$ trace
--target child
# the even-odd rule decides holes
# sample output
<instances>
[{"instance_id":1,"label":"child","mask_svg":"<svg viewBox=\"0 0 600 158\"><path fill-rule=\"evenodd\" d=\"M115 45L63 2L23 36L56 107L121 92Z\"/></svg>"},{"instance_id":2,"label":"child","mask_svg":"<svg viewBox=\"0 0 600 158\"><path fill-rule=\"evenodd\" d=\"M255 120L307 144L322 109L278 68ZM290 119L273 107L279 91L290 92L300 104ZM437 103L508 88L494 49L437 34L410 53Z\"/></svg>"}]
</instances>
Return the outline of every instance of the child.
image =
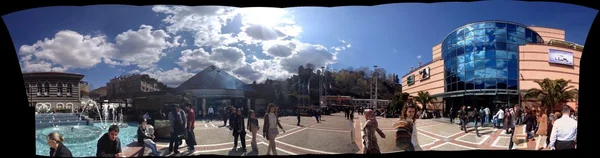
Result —
<instances>
[{"instance_id":1,"label":"child","mask_svg":"<svg viewBox=\"0 0 600 158\"><path fill-rule=\"evenodd\" d=\"M248 130L251 131L252 135L252 139L251 144L253 152L254 151L258 151L258 149L256 139L256 135L258 130L260 129L258 121L255 116L255 114L253 110L250 110L250 116L248 120L247 127Z\"/></svg>"}]
</instances>

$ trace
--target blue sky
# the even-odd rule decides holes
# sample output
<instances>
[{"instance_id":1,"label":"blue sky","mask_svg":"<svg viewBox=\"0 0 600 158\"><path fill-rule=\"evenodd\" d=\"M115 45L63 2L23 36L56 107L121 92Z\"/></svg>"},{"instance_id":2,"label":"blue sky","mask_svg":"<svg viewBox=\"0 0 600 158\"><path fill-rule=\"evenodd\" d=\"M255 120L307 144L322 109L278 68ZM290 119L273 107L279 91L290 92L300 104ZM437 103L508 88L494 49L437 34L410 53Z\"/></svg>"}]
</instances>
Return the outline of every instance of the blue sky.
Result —
<instances>
[{"instance_id":1,"label":"blue sky","mask_svg":"<svg viewBox=\"0 0 600 158\"><path fill-rule=\"evenodd\" d=\"M392 73L403 75L408 72L410 66L416 66L419 59L424 63L431 60L431 48L441 42L448 33L467 23L486 20L504 20L523 24L563 29L566 31L566 40L580 44L584 44L597 10L569 4L541 2L488 1L486 2L417 4L392 4L369 7L305 7L281 9L236 9L221 7L198 7L102 5L83 7L50 7L33 9L17 12L3 16L20 58L22 70L26 72L37 71L62 71L80 73L86 75L84 79L95 87L104 86L110 78L127 73L147 73L173 87L178 85L209 65L216 65L247 82L269 78L283 78L291 76L299 64L308 62L334 69L377 65Z\"/></svg>"}]
</instances>

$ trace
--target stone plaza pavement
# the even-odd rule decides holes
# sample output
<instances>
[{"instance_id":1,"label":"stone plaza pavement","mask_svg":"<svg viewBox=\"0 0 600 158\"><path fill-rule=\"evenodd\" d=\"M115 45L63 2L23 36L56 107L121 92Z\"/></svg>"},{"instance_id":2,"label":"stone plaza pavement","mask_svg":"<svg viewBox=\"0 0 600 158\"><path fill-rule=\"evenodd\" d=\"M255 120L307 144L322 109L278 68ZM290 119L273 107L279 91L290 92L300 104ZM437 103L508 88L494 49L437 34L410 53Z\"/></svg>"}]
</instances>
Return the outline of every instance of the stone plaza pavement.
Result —
<instances>
[{"instance_id":1,"label":"stone plaza pavement","mask_svg":"<svg viewBox=\"0 0 600 158\"><path fill-rule=\"evenodd\" d=\"M296 126L296 116L281 117L280 119L285 132L281 131L276 140L278 155L326 154L362 153L362 141L360 128L365 122L364 115L355 115L353 122L345 118L343 112L330 115L323 115L322 122L318 124L314 117L301 117L301 126ZM447 118L441 119L421 119L417 120L418 141L423 150L437 150L441 151L454 150L476 150L480 149L495 150L507 150L510 137L504 130L490 127L479 127L480 137L476 135L472 122L468 127L468 133L462 132L457 124L450 124ZM251 152L251 133L247 131L246 140L247 152L233 150L233 139L232 132L225 127L221 127L224 121L217 121L207 122L198 120L194 131L197 144L193 153L188 152L185 142L180 148L181 153L168 155L168 141L158 141L157 146L162 156L207 155L213 154L218 155L247 156L266 155L268 140L262 136L262 128L257 135L259 152ZM393 153L395 145L393 123L399 118L386 118L378 117L379 127L388 136L384 139L378 136L378 142L382 153ZM512 149L521 150L536 150L536 141L525 142L524 126L518 126L515 135L519 140ZM129 153L135 150L134 146L124 150ZM263 119L259 117L259 125L263 127ZM145 155L149 154L151 150L145 149ZM242 146L238 143L238 149Z\"/></svg>"},{"instance_id":2,"label":"stone plaza pavement","mask_svg":"<svg viewBox=\"0 0 600 158\"><path fill-rule=\"evenodd\" d=\"M506 134L505 130L491 127L478 127L480 136L476 135L473 123L467 125L468 133L462 132L457 124L451 124L448 118L441 118L437 119L417 119L418 141L423 150L453 151L458 150L508 150L508 146L510 139L510 134ZM385 132L386 139L377 136L381 152L386 153L394 152L395 140L394 142L395 129L392 128L394 122L398 120L398 118L386 118L378 117L379 128ZM522 126L517 126L515 135L518 141L513 145L513 149L518 150L533 150L537 149L536 144L538 140L526 142L525 140L526 134L524 128L526 127ZM360 128L365 122L364 116L360 115L355 122L355 129L360 133ZM362 144L358 144L360 149L362 149Z\"/></svg>"},{"instance_id":3,"label":"stone plaza pavement","mask_svg":"<svg viewBox=\"0 0 600 158\"><path fill-rule=\"evenodd\" d=\"M351 121L344 118L343 113L330 115L322 115L322 123L318 123L314 117L301 117L301 126L296 126L297 120L295 116L281 117L280 120L285 131L281 131L276 140L277 145L278 155L324 154L334 154L357 153L359 150L356 144L352 142L353 126ZM225 127L220 127L223 125L223 121L206 122L197 120L195 126L195 134L197 144L193 153L188 152L185 142L180 148L180 153L176 155L175 154L167 155L168 149L168 141L158 141L157 146L162 156L204 155L209 154L239 156L247 156L266 155L268 144L268 140L262 136L262 128L257 134L257 139L259 152L251 152L251 133L247 130L246 143L247 152L233 150L233 139L232 132ZM259 117L259 126L263 127L263 119ZM150 154L150 149L145 149L145 155ZM238 141L238 149L242 146Z\"/></svg>"}]
</instances>

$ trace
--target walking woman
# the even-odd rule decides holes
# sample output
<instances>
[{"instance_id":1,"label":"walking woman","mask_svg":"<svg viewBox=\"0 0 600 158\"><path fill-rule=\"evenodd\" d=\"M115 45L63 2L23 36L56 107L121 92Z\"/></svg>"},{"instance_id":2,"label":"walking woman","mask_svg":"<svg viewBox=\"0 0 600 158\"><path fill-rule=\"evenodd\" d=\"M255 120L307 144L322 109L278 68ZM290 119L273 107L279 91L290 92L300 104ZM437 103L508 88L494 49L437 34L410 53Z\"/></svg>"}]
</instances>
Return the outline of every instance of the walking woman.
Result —
<instances>
[{"instance_id":1,"label":"walking woman","mask_svg":"<svg viewBox=\"0 0 600 158\"><path fill-rule=\"evenodd\" d=\"M538 135L538 139L540 144L537 146L539 146L538 150L540 150L544 149L547 145L546 139L547 139L548 130L548 126L549 122L545 107L544 109L540 109L537 115L538 128L536 134Z\"/></svg>"},{"instance_id":2,"label":"walking woman","mask_svg":"<svg viewBox=\"0 0 600 158\"><path fill-rule=\"evenodd\" d=\"M418 143L417 135L416 122L417 117L416 112L416 106L406 105L403 109L399 120L393 125L396 130L396 146L398 150L403 151L422 151L422 149Z\"/></svg>"},{"instance_id":3,"label":"walking woman","mask_svg":"<svg viewBox=\"0 0 600 158\"><path fill-rule=\"evenodd\" d=\"M64 139L60 134L56 132L51 132L47 137L47 143L50 148L50 157L73 157L71 151L63 144L64 140Z\"/></svg>"},{"instance_id":4,"label":"walking woman","mask_svg":"<svg viewBox=\"0 0 600 158\"><path fill-rule=\"evenodd\" d=\"M364 126L362 128L364 135L362 136L363 140L363 154L379 154L381 153L378 145L377 140L375 133L376 131L382 138L386 137L382 130L378 128L378 124L376 119L376 115L374 115L374 112L370 109L366 109L365 112L365 116L366 122Z\"/></svg>"},{"instance_id":5,"label":"walking woman","mask_svg":"<svg viewBox=\"0 0 600 158\"><path fill-rule=\"evenodd\" d=\"M268 112L264 117L263 134L269 141L269 143L267 151L267 155L269 155L272 150L274 155L277 155L276 145L275 143L275 139L279 133L277 127L281 128L281 129L285 134L285 131L280 123L280 122L277 115L277 108L275 104L271 103L268 106Z\"/></svg>"},{"instance_id":6,"label":"walking woman","mask_svg":"<svg viewBox=\"0 0 600 158\"><path fill-rule=\"evenodd\" d=\"M247 128L252 134L252 142L251 140L252 150L254 151L258 151L257 143L256 139L257 131L260 129L258 121L256 118L255 113L253 110L249 110L250 114L248 119Z\"/></svg>"}]
</instances>

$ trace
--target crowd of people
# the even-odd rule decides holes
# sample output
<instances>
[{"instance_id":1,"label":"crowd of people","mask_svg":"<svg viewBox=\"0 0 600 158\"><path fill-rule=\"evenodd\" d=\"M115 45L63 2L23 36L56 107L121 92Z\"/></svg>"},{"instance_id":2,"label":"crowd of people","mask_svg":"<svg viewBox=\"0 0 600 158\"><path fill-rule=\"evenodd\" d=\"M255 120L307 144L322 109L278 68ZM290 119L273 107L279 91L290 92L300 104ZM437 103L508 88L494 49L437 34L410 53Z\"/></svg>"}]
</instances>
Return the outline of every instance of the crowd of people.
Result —
<instances>
[{"instance_id":1,"label":"crowd of people","mask_svg":"<svg viewBox=\"0 0 600 158\"><path fill-rule=\"evenodd\" d=\"M466 105L457 110L455 116L452 108L450 114L452 123L455 117L460 119L459 127L467 133L466 124L471 121L475 123L474 127L478 136L477 124L484 126L491 124L497 128L503 127L513 138L516 125L525 124L526 140L541 139L538 151L545 148L553 150L576 149L577 124L576 117L572 112L570 107L565 105L560 112L551 113L548 117L546 108L524 108L517 106L506 108L501 108L493 115L488 107L481 109L474 108L468 111ZM185 110L176 105L166 116L170 122L171 139L169 145L169 153L180 153L178 150L184 138L188 148L188 152L194 152L196 143L194 132L195 113L190 104L186 104ZM260 127L255 112L250 109L247 122L245 123L242 109L225 106L222 110L223 127L228 127L234 138L234 145L233 150L237 150L238 140L242 143L240 150L246 152L245 136L247 131L251 132L252 139L251 143L252 151L258 151L256 138ZM419 117L417 113L418 109L414 104L407 104L402 108L398 121L394 122L395 136L395 143L397 151L418 151L422 150L417 140L417 131L416 122ZM360 109L357 114L364 115L366 122L362 127L363 135L363 147L364 154L381 154L376 135L386 139L386 136L378 125L375 112L371 109ZM279 129L286 133L279 120L278 107L272 103L267 106L267 112L263 118L262 134L269 141L266 155L277 154L275 138L280 134ZM96 157L124 157L118 136L119 132L119 126L113 124L104 135L98 139ZM138 142L151 149L153 156L160 156L156 146L153 127L148 124L150 117L147 112L141 120L137 133ZM47 135L47 143L50 147L50 157L72 157L71 151L63 144L64 138L58 133L54 132ZM354 116L354 109L349 108L344 111L347 119L352 120ZM298 108L295 113L298 119L298 125L300 125L300 113ZM509 146L510 151L514 143L511 138ZM320 114L314 114L315 118L320 121ZM160 115L165 115L162 110Z\"/></svg>"},{"instance_id":2,"label":"crowd of people","mask_svg":"<svg viewBox=\"0 0 600 158\"><path fill-rule=\"evenodd\" d=\"M450 108L450 122L453 123L456 117L460 120L459 125L460 129L468 133L466 126L469 122L473 122L476 134L479 136L478 124L484 127L487 125L492 125L492 127L504 129L506 134L511 134L511 137L509 145L509 150L512 149L515 141L514 132L517 125L525 125L526 141L532 141L536 139L541 139L538 150L547 149L555 149L554 145L558 142L558 144L568 144L557 148L556 149L570 149L570 147L574 148L576 145L575 136L577 132L577 124L576 117L569 106L564 105L561 112L554 112L547 115L547 109L538 107L532 108L517 106L501 108L493 115L488 107L481 109L474 108L468 111L466 106L462 106L458 111L454 112L454 110ZM557 121L562 122L569 122L564 124L556 124Z\"/></svg>"}]
</instances>

